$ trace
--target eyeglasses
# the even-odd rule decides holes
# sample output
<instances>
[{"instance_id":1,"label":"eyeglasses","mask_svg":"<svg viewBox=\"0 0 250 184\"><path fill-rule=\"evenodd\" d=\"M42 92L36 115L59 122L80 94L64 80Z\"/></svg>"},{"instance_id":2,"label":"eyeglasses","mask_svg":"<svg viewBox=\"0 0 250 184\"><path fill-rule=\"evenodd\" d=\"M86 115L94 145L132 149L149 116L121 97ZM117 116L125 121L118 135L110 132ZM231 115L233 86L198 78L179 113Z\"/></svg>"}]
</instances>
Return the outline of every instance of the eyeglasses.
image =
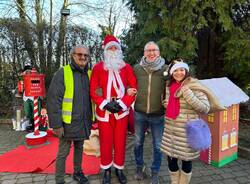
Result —
<instances>
[{"instance_id":1,"label":"eyeglasses","mask_svg":"<svg viewBox=\"0 0 250 184\"><path fill-rule=\"evenodd\" d=\"M85 56L83 57L88 58L91 56L88 54L78 53L75 53L73 54L78 56L79 57Z\"/></svg>"},{"instance_id":2,"label":"eyeglasses","mask_svg":"<svg viewBox=\"0 0 250 184\"><path fill-rule=\"evenodd\" d=\"M143 51L147 52L156 52L160 50L158 49L147 49Z\"/></svg>"}]
</instances>

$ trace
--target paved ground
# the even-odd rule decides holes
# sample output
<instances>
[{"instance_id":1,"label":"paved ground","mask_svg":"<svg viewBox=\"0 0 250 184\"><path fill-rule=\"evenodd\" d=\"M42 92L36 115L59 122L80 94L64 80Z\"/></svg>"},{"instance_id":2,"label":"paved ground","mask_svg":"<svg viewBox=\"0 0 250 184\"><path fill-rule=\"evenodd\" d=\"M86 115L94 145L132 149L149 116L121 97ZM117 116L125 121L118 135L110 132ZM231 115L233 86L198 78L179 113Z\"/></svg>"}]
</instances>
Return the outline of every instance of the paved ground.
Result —
<instances>
[{"instance_id":1,"label":"paved ground","mask_svg":"<svg viewBox=\"0 0 250 184\"><path fill-rule=\"evenodd\" d=\"M242 158L239 158L238 160L231 163L219 169L203 163L196 159L193 164L193 176L191 182L191 184L246 184L250 184L250 160ZM37 184L54 184L54 175L46 174L15 173L0 173L0 184L10 184L21 183L28 184L32 183ZM23 143L25 132L16 132L11 129L10 125L6 125L0 124L0 155L10 150ZM146 169L147 178L140 182L137 181L133 178L135 170L133 151L133 137L129 135L128 139L126 161L126 167L125 171L128 180L128 184L149 184L150 182L149 171ZM152 147L150 134L146 137L145 149L145 154L144 156L146 163L147 168L151 167L150 166L151 160L151 147ZM160 183L165 184L169 183L169 177L167 167L167 163L164 157L160 173ZM101 184L101 174L97 174L99 175L88 176L91 184ZM65 178L67 184L73 184L75 183L69 174ZM113 173L112 184L117 184L118 182Z\"/></svg>"}]
</instances>

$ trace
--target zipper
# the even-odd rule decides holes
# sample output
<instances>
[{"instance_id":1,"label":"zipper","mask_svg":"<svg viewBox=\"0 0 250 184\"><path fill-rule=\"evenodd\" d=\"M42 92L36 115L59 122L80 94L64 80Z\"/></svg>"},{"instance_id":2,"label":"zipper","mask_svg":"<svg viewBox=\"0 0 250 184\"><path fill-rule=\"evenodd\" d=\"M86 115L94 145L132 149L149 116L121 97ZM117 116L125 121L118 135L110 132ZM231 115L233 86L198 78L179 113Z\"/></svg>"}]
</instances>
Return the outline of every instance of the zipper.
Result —
<instances>
[{"instance_id":1,"label":"zipper","mask_svg":"<svg viewBox=\"0 0 250 184\"><path fill-rule=\"evenodd\" d=\"M149 73L149 77L148 90L147 103L147 111L145 112L149 113L150 109L150 101L151 87L152 73Z\"/></svg>"}]
</instances>

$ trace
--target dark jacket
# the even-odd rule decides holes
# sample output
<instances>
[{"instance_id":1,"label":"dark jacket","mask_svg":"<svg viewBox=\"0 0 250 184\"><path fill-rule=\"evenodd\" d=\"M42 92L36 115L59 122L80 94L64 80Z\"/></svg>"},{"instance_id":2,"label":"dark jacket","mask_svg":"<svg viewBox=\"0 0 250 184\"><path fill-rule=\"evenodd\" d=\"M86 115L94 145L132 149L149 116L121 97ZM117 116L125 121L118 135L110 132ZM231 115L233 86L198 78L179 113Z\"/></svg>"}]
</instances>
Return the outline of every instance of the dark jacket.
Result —
<instances>
[{"instance_id":1,"label":"dark jacket","mask_svg":"<svg viewBox=\"0 0 250 184\"><path fill-rule=\"evenodd\" d=\"M86 66L83 70L77 65L73 62L70 65L73 72L74 84L73 108L72 113L72 117L71 124L65 124L62 120L62 103L65 90L64 81L64 73L63 68L59 69L55 74L50 85L49 90L47 96L47 105L49 121L51 128L57 128L64 127L64 137L67 139L77 140L88 139L92 123L92 113L90 97L89 90L89 78L87 72L88 68Z\"/></svg>"},{"instance_id":2,"label":"dark jacket","mask_svg":"<svg viewBox=\"0 0 250 184\"><path fill-rule=\"evenodd\" d=\"M167 65L165 65L159 70L149 73L139 64L138 64L134 66L134 72L137 78L137 82L138 90L135 102L135 111L143 113L150 114L158 116L160 116L164 114L164 108L162 104L162 100L164 99L166 82L165 83L165 78L163 74L164 71L166 71Z\"/></svg>"}]
</instances>

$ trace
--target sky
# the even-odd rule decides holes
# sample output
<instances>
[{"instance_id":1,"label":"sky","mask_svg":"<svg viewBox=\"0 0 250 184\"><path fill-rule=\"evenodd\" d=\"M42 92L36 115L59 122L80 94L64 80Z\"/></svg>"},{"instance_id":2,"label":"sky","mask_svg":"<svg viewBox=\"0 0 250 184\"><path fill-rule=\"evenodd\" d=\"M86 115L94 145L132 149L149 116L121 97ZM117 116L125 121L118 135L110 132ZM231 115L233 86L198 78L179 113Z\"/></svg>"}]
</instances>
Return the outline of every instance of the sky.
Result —
<instances>
[{"instance_id":1,"label":"sky","mask_svg":"<svg viewBox=\"0 0 250 184\"><path fill-rule=\"evenodd\" d=\"M123 29L128 29L131 22L133 22L132 14L124 4L121 0L68 0L69 5L68 7L70 10L70 14L67 18L67 23L69 24L85 26L99 33L101 31L97 24L101 24L105 26L108 25L108 19L110 8L111 6L114 13L111 15L116 15L118 19L114 35L118 36L121 34ZM18 13L16 9L15 2L17 0L0 0L0 17L18 17ZM63 0L53 0L53 24L59 24L60 16L60 11L62 6ZM34 0L25 0L26 4L27 16L35 23L34 17L35 19L34 8ZM41 5L43 8L43 14L46 21L48 22L49 18L49 12L50 0L41 0Z\"/></svg>"}]
</instances>

